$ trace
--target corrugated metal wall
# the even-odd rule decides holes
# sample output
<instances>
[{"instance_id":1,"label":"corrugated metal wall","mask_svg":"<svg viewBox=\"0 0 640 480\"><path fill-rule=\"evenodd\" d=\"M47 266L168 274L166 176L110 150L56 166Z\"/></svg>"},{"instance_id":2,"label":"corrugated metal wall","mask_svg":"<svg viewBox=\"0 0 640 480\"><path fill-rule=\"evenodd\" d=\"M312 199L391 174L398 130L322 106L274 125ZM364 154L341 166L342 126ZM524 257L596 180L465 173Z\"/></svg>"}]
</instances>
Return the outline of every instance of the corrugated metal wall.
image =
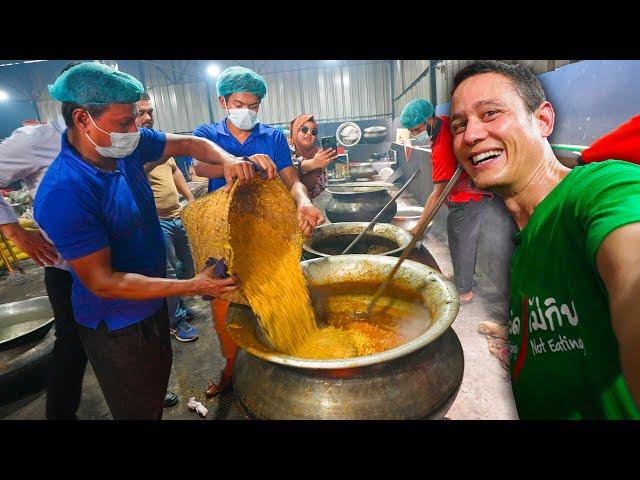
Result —
<instances>
[{"instance_id":1,"label":"corrugated metal wall","mask_svg":"<svg viewBox=\"0 0 640 480\"><path fill-rule=\"evenodd\" d=\"M460 70L475 60L441 60L436 66L436 83L437 103L441 104L450 102L450 92L455 74ZM396 98L422 74L428 69L429 60L395 60L394 65L394 93L392 97ZM417 98L430 99L430 71L423 78L400 98L394 102L394 108L398 117L403 107L409 102ZM576 62L576 60L503 60L509 63L519 63L529 67L536 75L553 70L570 63Z\"/></svg>"},{"instance_id":2,"label":"corrugated metal wall","mask_svg":"<svg viewBox=\"0 0 640 480\"><path fill-rule=\"evenodd\" d=\"M226 115L218 102L214 79L210 81L204 72L208 63L216 63L222 68L239 64L258 71L268 83L268 94L260 109L259 117L262 122L273 125L284 125L301 113L313 113L320 122L366 119L391 116L390 61L337 61L333 63L322 61L239 61L229 62L148 60L150 61L118 61L119 70L132 74L142 81L150 96L155 108L156 129L179 133L190 132L200 124L221 119ZM48 121L58 116L60 105L49 97L45 87L50 80L39 85L42 96L37 104L42 121ZM210 109L207 88L211 104Z\"/></svg>"},{"instance_id":3,"label":"corrugated metal wall","mask_svg":"<svg viewBox=\"0 0 640 480\"><path fill-rule=\"evenodd\" d=\"M396 118L408 102L417 98L431 98L429 60L365 60L351 61L253 60L219 61L189 60L146 60L142 61L118 61L118 68L139 78L148 90L156 109L156 128L170 132L190 132L199 124L218 120L224 117L224 110L219 106L215 89L215 81L206 76L205 69L209 63L217 63L222 69L232 65L242 65L257 71L265 77L269 88L268 95L260 109L259 120L272 125L285 125L299 113L314 113L321 122L367 119L390 116L392 99L399 97L393 104ZM41 120L45 121L56 118L60 105L49 97L46 86L55 76L54 71L47 71L47 64L55 62L44 62L29 70L29 75ZM448 103L454 74L473 60L441 60L436 67L437 104ZM572 60L507 60L525 64L536 73L543 73L575 61ZM425 75L408 90L406 89L423 74Z\"/></svg>"}]
</instances>

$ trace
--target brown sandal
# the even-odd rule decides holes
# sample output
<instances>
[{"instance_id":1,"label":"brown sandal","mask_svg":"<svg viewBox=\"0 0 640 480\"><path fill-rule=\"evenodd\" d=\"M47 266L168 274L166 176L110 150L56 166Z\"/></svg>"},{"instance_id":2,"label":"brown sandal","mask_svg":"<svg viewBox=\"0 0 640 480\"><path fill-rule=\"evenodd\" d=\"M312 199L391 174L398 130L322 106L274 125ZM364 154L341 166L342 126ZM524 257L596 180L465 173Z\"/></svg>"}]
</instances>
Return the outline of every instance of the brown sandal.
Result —
<instances>
[{"instance_id":1,"label":"brown sandal","mask_svg":"<svg viewBox=\"0 0 640 480\"><path fill-rule=\"evenodd\" d=\"M222 374L219 384L215 384L211 378L209 380L209 386L205 392L207 398L212 398L224 392L229 389L232 385L232 377Z\"/></svg>"}]
</instances>

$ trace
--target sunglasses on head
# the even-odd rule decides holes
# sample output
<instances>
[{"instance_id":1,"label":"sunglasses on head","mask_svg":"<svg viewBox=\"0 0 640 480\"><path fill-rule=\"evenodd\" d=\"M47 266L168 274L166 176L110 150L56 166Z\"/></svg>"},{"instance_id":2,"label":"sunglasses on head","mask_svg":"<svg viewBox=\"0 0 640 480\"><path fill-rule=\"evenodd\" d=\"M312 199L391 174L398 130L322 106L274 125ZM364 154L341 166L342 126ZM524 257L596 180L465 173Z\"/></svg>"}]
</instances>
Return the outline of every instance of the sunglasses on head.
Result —
<instances>
[{"instance_id":1,"label":"sunglasses on head","mask_svg":"<svg viewBox=\"0 0 640 480\"><path fill-rule=\"evenodd\" d=\"M317 136L318 132L318 129L316 128L311 129L310 128L306 126L302 126L300 129L300 130L303 134L307 134L309 131L310 129L312 136Z\"/></svg>"}]
</instances>

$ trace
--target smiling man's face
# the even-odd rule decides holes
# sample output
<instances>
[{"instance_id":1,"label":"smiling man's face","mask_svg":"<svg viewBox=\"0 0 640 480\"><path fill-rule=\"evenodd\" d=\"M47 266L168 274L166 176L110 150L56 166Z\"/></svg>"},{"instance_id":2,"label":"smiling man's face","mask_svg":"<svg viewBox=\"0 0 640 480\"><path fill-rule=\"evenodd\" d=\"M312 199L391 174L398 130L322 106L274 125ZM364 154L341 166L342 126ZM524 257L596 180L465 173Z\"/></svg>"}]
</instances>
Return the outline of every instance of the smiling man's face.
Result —
<instances>
[{"instance_id":1,"label":"smiling man's face","mask_svg":"<svg viewBox=\"0 0 640 480\"><path fill-rule=\"evenodd\" d=\"M455 89L451 102L451 125L454 141L454 152L459 162L478 188L499 193L517 192L524 187L543 158L546 138L550 133L548 125L542 125L536 118L536 113L529 112L524 102L508 77L497 73L484 73L467 78ZM551 108L549 102L544 102L546 109Z\"/></svg>"}]
</instances>

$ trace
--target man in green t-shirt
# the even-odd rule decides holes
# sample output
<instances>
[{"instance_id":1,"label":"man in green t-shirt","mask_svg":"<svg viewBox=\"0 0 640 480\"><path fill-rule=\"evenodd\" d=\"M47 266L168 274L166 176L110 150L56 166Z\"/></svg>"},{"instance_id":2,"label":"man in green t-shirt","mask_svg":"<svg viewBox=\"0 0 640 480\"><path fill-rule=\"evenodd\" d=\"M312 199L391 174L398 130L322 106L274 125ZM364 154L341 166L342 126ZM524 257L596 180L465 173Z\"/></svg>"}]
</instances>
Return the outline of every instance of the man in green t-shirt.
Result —
<instances>
[{"instance_id":1,"label":"man in green t-shirt","mask_svg":"<svg viewBox=\"0 0 640 480\"><path fill-rule=\"evenodd\" d=\"M640 419L640 321L636 313L640 310L640 165L614 160L568 169L557 160L548 141L554 127L554 112L537 77L523 67L494 61L478 61L464 68L455 76L451 104L451 126L456 157L478 188L494 192L502 197L520 230L515 237L517 247L512 258L509 325L510 369L515 402L521 419Z\"/></svg>"}]
</instances>

